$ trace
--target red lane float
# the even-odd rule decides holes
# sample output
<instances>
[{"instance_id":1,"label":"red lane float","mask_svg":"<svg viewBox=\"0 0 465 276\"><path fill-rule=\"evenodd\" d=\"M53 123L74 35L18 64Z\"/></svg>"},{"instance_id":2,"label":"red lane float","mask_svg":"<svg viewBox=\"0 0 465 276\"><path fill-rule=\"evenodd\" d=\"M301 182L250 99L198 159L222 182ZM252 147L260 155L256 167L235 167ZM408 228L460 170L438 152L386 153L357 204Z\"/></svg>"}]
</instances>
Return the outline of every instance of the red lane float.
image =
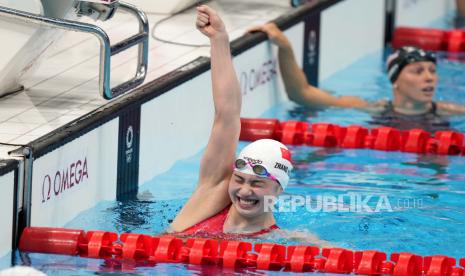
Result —
<instances>
[{"instance_id":1,"label":"red lane float","mask_svg":"<svg viewBox=\"0 0 465 276\"><path fill-rule=\"evenodd\" d=\"M265 137L261 134L267 132L266 138L274 139L278 140L287 145L303 145L323 147L360 148L364 148L385 151L398 151L423 154L427 153L443 155L465 155L465 135L454 131L437 131L433 135L421 129L413 129L406 131L401 131L397 129L389 127L380 127L369 130L365 127L354 125L344 127L333 124L325 123L315 123L311 125L306 122L293 121L285 122L280 122L275 119L257 119L241 118L241 140L246 141L254 141ZM274 133L270 132L273 128Z\"/></svg>"},{"instance_id":2,"label":"red lane float","mask_svg":"<svg viewBox=\"0 0 465 276\"><path fill-rule=\"evenodd\" d=\"M368 250L361 252L355 252L354 256L354 260L355 272L357 274L375 275L386 274L392 274L391 269L387 270L385 265L384 268L385 268L383 271L383 265L386 261L386 253L373 250Z\"/></svg>"},{"instance_id":3,"label":"red lane float","mask_svg":"<svg viewBox=\"0 0 465 276\"><path fill-rule=\"evenodd\" d=\"M87 250L85 253L87 257L94 258L111 258L112 255L117 253L113 250L117 249L113 247L113 243L119 238L115 233L102 231L89 231L86 236L88 242L87 245ZM120 247L119 246L117 250L121 251Z\"/></svg>"},{"instance_id":4,"label":"red lane float","mask_svg":"<svg viewBox=\"0 0 465 276\"><path fill-rule=\"evenodd\" d=\"M319 255L320 250L316 247L300 245L301 246L288 246L288 255L287 270L295 272L309 272L315 269L315 259L314 257Z\"/></svg>"},{"instance_id":5,"label":"red lane float","mask_svg":"<svg viewBox=\"0 0 465 276\"><path fill-rule=\"evenodd\" d=\"M241 127L240 140L263 139L281 139L277 136L281 128L281 124L280 124L279 120L274 119L257 119L241 122Z\"/></svg>"},{"instance_id":6,"label":"red lane float","mask_svg":"<svg viewBox=\"0 0 465 276\"><path fill-rule=\"evenodd\" d=\"M367 275L385 275L414 276L418 275L439 276L463 276L465 264L465 258L460 259L458 263L462 267L456 267L456 259L446 256L428 256L424 257L409 253L393 253L388 261L385 253L372 250L360 251L356 252L341 248L319 248L305 245L289 246L267 243L253 245L248 242L228 240L221 241L201 238L192 238L185 241L172 236L153 236L130 233L123 233L118 237L117 233L101 231L90 231L86 233L82 230L54 228L29 227L24 230L20 240L19 249L24 252L59 254L105 259L110 263L119 260L136 260L135 265L152 266L158 263L182 263L200 265L219 265L227 268L248 267L264 270L274 270L298 272L315 272L346 274L353 273Z\"/></svg>"},{"instance_id":7,"label":"red lane float","mask_svg":"<svg viewBox=\"0 0 465 276\"><path fill-rule=\"evenodd\" d=\"M353 252L345 249L337 248L324 248L322 251L322 256L326 257L326 261L324 265L324 269L323 271L331 273L346 274L353 272Z\"/></svg>"},{"instance_id":8,"label":"red lane float","mask_svg":"<svg viewBox=\"0 0 465 276\"><path fill-rule=\"evenodd\" d=\"M395 264L393 271L393 275L398 276L410 275L415 276L420 276L422 272L422 266L423 258L417 255L409 253L391 253L391 259Z\"/></svg>"},{"instance_id":9,"label":"red lane float","mask_svg":"<svg viewBox=\"0 0 465 276\"><path fill-rule=\"evenodd\" d=\"M186 244L188 253L188 263L193 264L199 265L204 264L215 264L217 260L218 246L218 241L214 240L200 239L188 239Z\"/></svg>"},{"instance_id":10,"label":"red lane float","mask_svg":"<svg viewBox=\"0 0 465 276\"><path fill-rule=\"evenodd\" d=\"M154 242L155 248L153 254L149 255L149 260L154 262L169 263L178 263L184 260L180 259L187 255L186 250L182 250L183 248L183 242L175 237L169 236L161 236L163 237L153 238L157 241Z\"/></svg>"},{"instance_id":11,"label":"red lane float","mask_svg":"<svg viewBox=\"0 0 465 276\"><path fill-rule=\"evenodd\" d=\"M36 252L54 254L77 255L87 246L87 239L83 230L79 230L59 228L26 228L23 232L23 236L28 237L20 240L19 248L25 248L29 252Z\"/></svg>"},{"instance_id":12,"label":"red lane float","mask_svg":"<svg viewBox=\"0 0 465 276\"><path fill-rule=\"evenodd\" d=\"M405 27L399 27L394 31L392 43L392 47L396 49L405 46L416 46L428 51L445 51L454 53L463 52L465 51L465 30L458 29L456 30L449 30L429 29Z\"/></svg>"},{"instance_id":13,"label":"red lane float","mask_svg":"<svg viewBox=\"0 0 465 276\"><path fill-rule=\"evenodd\" d=\"M450 275L452 272L452 268L454 268L456 264L456 260L452 258L445 256L432 256L430 257L424 257L424 263L423 268L426 274L426 275L430 276Z\"/></svg>"},{"instance_id":14,"label":"red lane float","mask_svg":"<svg viewBox=\"0 0 465 276\"><path fill-rule=\"evenodd\" d=\"M365 128L360 126L348 126L347 129L346 134L341 144L341 147L346 148L361 148L365 147L365 140L368 135L368 129Z\"/></svg>"},{"instance_id":15,"label":"red lane float","mask_svg":"<svg viewBox=\"0 0 465 276\"><path fill-rule=\"evenodd\" d=\"M147 259L154 250L155 245L158 240L154 240L150 236L139 234L125 233L120 235L120 240L124 243L121 247L121 254L119 251L117 254L122 256L123 259L133 259L137 260L142 259Z\"/></svg>"},{"instance_id":16,"label":"red lane float","mask_svg":"<svg viewBox=\"0 0 465 276\"><path fill-rule=\"evenodd\" d=\"M413 129L413 130L406 132L404 138L405 138L403 146L402 151L406 152L415 153L426 153L428 149L428 141L430 141L431 137L431 135L427 132L423 130L419 129Z\"/></svg>"},{"instance_id":17,"label":"red lane float","mask_svg":"<svg viewBox=\"0 0 465 276\"><path fill-rule=\"evenodd\" d=\"M222 256L222 263L223 267L231 268L243 266L247 266L247 260L254 259L247 256L247 252L252 251L252 244L247 242L235 241L222 241L220 245L220 256Z\"/></svg>"},{"instance_id":18,"label":"red lane float","mask_svg":"<svg viewBox=\"0 0 465 276\"><path fill-rule=\"evenodd\" d=\"M309 124L305 122L295 121L281 122L281 126L275 136L277 140L285 141L283 143L294 145L297 144L303 144L308 138L304 136L309 126ZM280 124L279 120L276 124Z\"/></svg>"}]
</instances>

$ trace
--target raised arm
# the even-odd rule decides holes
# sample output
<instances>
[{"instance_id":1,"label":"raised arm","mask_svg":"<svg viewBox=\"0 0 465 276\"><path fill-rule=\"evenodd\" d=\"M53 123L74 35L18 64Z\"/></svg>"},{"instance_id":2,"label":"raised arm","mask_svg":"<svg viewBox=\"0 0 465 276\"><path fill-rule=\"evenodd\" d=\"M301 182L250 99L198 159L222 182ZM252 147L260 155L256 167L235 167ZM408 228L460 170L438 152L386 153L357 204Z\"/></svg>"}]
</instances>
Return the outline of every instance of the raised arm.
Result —
<instances>
[{"instance_id":1,"label":"raised arm","mask_svg":"<svg viewBox=\"0 0 465 276\"><path fill-rule=\"evenodd\" d=\"M211 40L211 71L213 98L215 111L213 125L208 143L201 162L199 181L196 190L175 219L171 226L173 231L181 231L219 212L230 203L228 192L228 184L231 177L235 154L240 132L240 121L241 97L240 86L232 62L229 43L229 38L224 25L217 13L207 6L203 5L197 8L198 12L196 24L198 29Z\"/></svg>"},{"instance_id":2,"label":"raised arm","mask_svg":"<svg viewBox=\"0 0 465 276\"><path fill-rule=\"evenodd\" d=\"M320 109L333 106L339 107L356 108L363 109L370 108L370 104L361 98L354 96L345 96L337 97L309 84L303 71L297 63L295 58L291 43L280 29L273 23L267 23L267 24L250 29L250 31L261 31L267 34L268 37L272 43L278 46L278 56L280 69L287 94L290 100L312 109Z\"/></svg>"},{"instance_id":3,"label":"raised arm","mask_svg":"<svg viewBox=\"0 0 465 276\"><path fill-rule=\"evenodd\" d=\"M211 70L213 97L215 110L213 127L211 133L201 164L199 185L213 187L217 185L222 181L230 178L240 131L241 92L239 83L232 62L230 49L229 38L223 23L215 11L206 6L202 6L198 8L199 10L199 17L201 20L197 22L200 31L211 39ZM205 23L209 17L210 24Z\"/></svg>"}]
</instances>

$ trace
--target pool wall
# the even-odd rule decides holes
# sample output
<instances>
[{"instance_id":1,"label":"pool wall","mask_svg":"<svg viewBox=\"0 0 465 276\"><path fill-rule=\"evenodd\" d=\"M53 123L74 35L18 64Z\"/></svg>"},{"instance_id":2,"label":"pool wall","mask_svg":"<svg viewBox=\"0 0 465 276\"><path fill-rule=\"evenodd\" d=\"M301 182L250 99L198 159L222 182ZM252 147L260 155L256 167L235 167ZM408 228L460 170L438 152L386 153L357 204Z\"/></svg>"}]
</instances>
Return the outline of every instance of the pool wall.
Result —
<instances>
[{"instance_id":1,"label":"pool wall","mask_svg":"<svg viewBox=\"0 0 465 276\"><path fill-rule=\"evenodd\" d=\"M90 208L100 201L116 199L116 181L117 169L115 165L117 162L118 140L114 138L118 136L118 118L117 118L52 151L35 160L33 168L32 188L31 225L38 226L48 226L55 227L62 226L83 210Z\"/></svg>"},{"instance_id":2,"label":"pool wall","mask_svg":"<svg viewBox=\"0 0 465 276\"><path fill-rule=\"evenodd\" d=\"M320 42L319 81L326 79L333 74L348 66L364 56L370 53L381 50L384 46L385 12L385 6L384 1L361 0L359 1L343 1L336 4L330 8L325 10L321 13Z\"/></svg>"},{"instance_id":3,"label":"pool wall","mask_svg":"<svg viewBox=\"0 0 465 276\"><path fill-rule=\"evenodd\" d=\"M452 12L455 8L455 0L444 0L440 1L434 0L395 0L395 26L402 26L421 27L428 26L432 22L441 18L447 15Z\"/></svg>"},{"instance_id":4,"label":"pool wall","mask_svg":"<svg viewBox=\"0 0 465 276\"><path fill-rule=\"evenodd\" d=\"M18 161L14 160L0 160L0 209L1 207L0 216L1 226L0 229L0 257L6 255L11 251L16 232L14 228L16 224L16 208L17 192L18 174ZM2 262L0 261L0 267Z\"/></svg>"},{"instance_id":5,"label":"pool wall","mask_svg":"<svg viewBox=\"0 0 465 276\"><path fill-rule=\"evenodd\" d=\"M166 171L177 161L198 153L206 145L213 118L209 58L202 57L115 100L96 110L28 144L32 151L32 182L27 183L27 178L15 176L19 170L18 162L9 160L11 169L0 176L0 193L3 205L2 217L4 225L0 245L0 256L11 250L13 237L12 230L18 225L47 226L60 227L81 212L92 207L101 201L136 197L138 187L158 175ZM370 52L379 51L383 48L385 9L385 0L331 0L327 1L314 1L275 20L293 41L297 58L303 66L309 80L314 83L324 79ZM267 42L264 34L244 35L231 43L234 61L241 84L243 96L243 117L257 117L280 102L287 101L279 75L275 49ZM14 191L19 191L22 199L22 185L32 187L30 199L26 196L23 201L14 202ZM432 8L417 1L409 1L418 6L410 11L423 14L422 9ZM19 209L31 203L30 213L21 212L16 223L15 206ZM434 12L433 20L444 15L439 9Z\"/></svg>"}]
</instances>

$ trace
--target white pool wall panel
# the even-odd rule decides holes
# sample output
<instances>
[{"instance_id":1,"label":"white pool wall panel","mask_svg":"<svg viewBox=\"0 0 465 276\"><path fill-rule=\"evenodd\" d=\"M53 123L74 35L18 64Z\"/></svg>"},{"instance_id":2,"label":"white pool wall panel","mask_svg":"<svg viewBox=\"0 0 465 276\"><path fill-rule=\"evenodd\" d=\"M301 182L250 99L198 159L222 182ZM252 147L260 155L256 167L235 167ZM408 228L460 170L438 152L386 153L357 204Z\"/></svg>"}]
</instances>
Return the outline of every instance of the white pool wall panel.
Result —
<instances>
[{"instance_id":1,"label":"white pool wall panel","mask_svg":"<svg viewBox=\"0 0 465 276\"><path fill-rule=\"evenodd\" d=\"M423 27L429 26L432 22L443 18L452 12L455 8L455 0L396 0L395 25L398 26Z\"/></svg>"},{"instance_id":2,"label":"white pool wall panel","mask_svg":"<svg viewBox=\"0 0 465 276\"><path fill-rule=\"evenodd\" d=\"M0 230L0 237L2 237L0 240L0 258L1 258L10 252L12 248L13 224L14 192L15 182L14 171L5 174L0 177L0 209L1 207L0 216L1 225Z\"/></svg>"},{"instance_id":3,"label":"white pool wall panel","mask_svg":"<svg viewBox=\"0 0 465 276\"><path fill-rule=\"evenodd\" d=\"M31 226L61 227L81 212L94 206L99 202L105 200L114 200L116 195L117 158L118 150L118 117L70 142L42 156L34 161L33 169L31 219Z\"/></svg>"},{"instance_id":4,"label":"white pool wall panel","mask_svg":"<svg viewBox=\"0 0 465 276\"><path fill-rule=\"evenodd\" d=\"M193 79L180 85L149 102L145 103L141 106L140 139L139 183L143 183L149 180L154 176L166 171L173 165L176 160L184 159L195 154L199 150L206 145L211 127L212 123L213 105L211 94L210 75L210 71L207 71Z\"/></svg>"},{"instance_id":5,"label":"white pool wall panel","mask_svg":"<svg viewBox=\"0 0 465 276\"><path fill-rule=\"evenodd\" d=\"M350 1L343 1L326 9L321 13L320 40L319 77L319 83L337 72L353 63L357 60L370 53L381 50L384 46L385 12L385 0L352 0Z\"/></svg>"}]
</instances>

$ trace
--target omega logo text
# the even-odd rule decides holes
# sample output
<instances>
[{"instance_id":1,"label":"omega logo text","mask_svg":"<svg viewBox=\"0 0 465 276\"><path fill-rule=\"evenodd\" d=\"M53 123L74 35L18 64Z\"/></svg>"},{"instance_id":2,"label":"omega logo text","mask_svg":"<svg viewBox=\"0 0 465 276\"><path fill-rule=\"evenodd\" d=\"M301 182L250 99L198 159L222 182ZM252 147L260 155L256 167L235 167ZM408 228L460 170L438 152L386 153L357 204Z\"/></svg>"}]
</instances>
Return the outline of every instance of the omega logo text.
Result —
<instances>
[{"instance_id":1,"label":"omega logo text","mask_svg":"<svg viewBox=\"0 0 465 276\"><path fill-rule=\"evenodd\" d=\"M133 151L133 147L132 149L133 144L134 134L133 127L130 125L127 130L126 133L126 163L131 163L132 159Z\"/></svg>"},{"instance_id":2,"label":"omega logo text","mask_svg":"<svg viewBox=\"0 0 465 276\"><path fill-rule=\"evenodd\" d=\"M240 75L240 83L243 96L248 94L248 93L252 92L259 87L269 82L275 78L277 74L277 60L274 58L265 62L258 68L253 68L246 72L242 72Z\"/></svg>"},{"instance_id":3,"label":"omega logo text","mask_svg":"<svg viewBox=\"0 0 465 276\"><path fill-rule=\"evenodd\" d=\"M42 204L49 200L53 197L57 198L67 190L72 189L76 185L82 184L86 180L89 178L88 166L86 157L84 157L84 160L78 160L70 164L61 170L57 170L54 174L45 174L42 185Z\"/></svg>"},{"instance_id":4,"label":"omega logo text","mask_svg":"<svg viewBox=\"0 0 465 276\"><path fill-rule=\"evenodd\" d=\"M311 30L308 36L308 45L307 58L308 62L310 65L314 65L316 63L317 53L317 39L316 32L315 30Z\"/></svg>"}]
</instances>

